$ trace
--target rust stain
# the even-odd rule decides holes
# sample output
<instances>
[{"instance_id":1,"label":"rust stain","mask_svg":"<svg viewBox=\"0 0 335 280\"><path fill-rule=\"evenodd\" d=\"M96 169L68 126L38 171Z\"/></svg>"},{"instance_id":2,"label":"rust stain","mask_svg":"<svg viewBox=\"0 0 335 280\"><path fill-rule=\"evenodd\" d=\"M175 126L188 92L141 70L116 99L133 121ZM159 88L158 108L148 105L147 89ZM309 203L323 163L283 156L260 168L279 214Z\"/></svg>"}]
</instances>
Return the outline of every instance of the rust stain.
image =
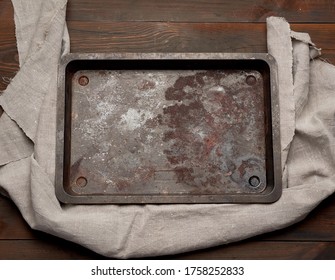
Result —
<instances>
[{"instance_id":1,"label":"rust stain","mask_svg":"<svg viewBox=\"0 0 335 280\"><path fill-rule=\"evenodd\" d=\"M120 191L124 190L125 189L129 188L130 184L131 185L128 179L118 179L115 184L116 184L117 189Z\"/></svg>"},{"instance_id":2,"label":"rust stain","mask_svg":"<svg viewBox=\"0 0 335 280\"><path fill-rule=\"evenodd\" d=\"M85 86L88 85L89 81L89 80L87 76L81 76L80 78L79 76L78 82L81 86Z\"/></svg>"},{"instance_id":3,"label":"rust stain","mask_svg":"<svg viewBox=\"0 0 335 280\"><path fill-rule=\"evenodd\" d=\"M255 91L260 88L256 74L250 78L253 72L231 70L199 70L155 75L133 71L128 76L118 72L99 71L98 81L90 78L90 82L85 88L78 84L78 92L84 91L86 95L78 94L82 106L72 112L72 120L78 127L76 131L80 137L84 126L85 139L81 140L89 149L85 152L85 156L71 166L71 187L74 192L82 194L97 193L135 194L144 193L169 193L178 192L183 193L212 194L226 192L256 192L256 189L249 190L241 189L248 185L250 177L264 171L264 163L260 161L248 161L252 158L262 157L263 150L259 144L264 138L263 96ZM79 188L75 181L81 177L87 178L87 186ZM90 94L98 87L99 94ZM76 147L81 152L80 141ZM83 116L87 117L84 122L80 121ZM79 72L78 77L85 76ZM250 133L250 139L245 138Z\"/></svg>"},{"instance_id":4,"label":"rust stain","mask_svg":"<svg viewBox=\"0 0 335 280\"><path fill-rule=\"evenodd\" d=\"M239 138L249 123L250 106L254 106L256 110L261 109L261 101L255 99L251 101L246 94L239 94L240 84L233 87L227 88L224 81L224 75L218 71L205 71L191 75L179 77L173 86L167 89L165 95L166 100L174 101L174 104L164 108L161 123L168 127L163 136L163 141L169 143L169 149L164 150L167 159L174 168L177 178L177 182L200 187L218 187L222 185L225 177L230 177L236 170L236 165L230 161L238 159L238 151L228 152L231 148L235 138ZM252 84L256 84L256 77L244 79L246 87L250 86L252 78ZM241 180L245 180L243 170L245 163L239 167ZM227 137L227 132L232 134L229 141Z\"/></svg>"}]
</instances>

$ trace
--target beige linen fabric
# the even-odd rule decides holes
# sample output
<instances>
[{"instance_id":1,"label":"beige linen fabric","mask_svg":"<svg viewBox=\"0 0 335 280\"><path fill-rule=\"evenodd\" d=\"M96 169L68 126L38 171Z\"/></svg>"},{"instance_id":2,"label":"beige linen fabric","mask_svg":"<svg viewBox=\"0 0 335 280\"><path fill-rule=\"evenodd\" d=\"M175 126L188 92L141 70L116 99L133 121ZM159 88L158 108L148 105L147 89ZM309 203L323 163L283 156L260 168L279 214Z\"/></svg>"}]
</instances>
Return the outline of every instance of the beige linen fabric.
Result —
<instances>
[{"instance_id":1,"label":"beige linen fabric","mask_svg":"<svg viewBox=\"0 0 335 280\"><path fill-rule=\"evenodd\" d=\"M32 228L46 232L80 244L105 256L120 258L152 256L172 254L209 247L235 241L266 232L282 228L301 220L322 200L335 191L334 158L335 68L331 65L314 58L318 53L307 34L292 32L283 18L268 18L268 50L277 59L279 71L282 159L284 171L284 189L282 197L278 202L268 205L221 205L217 204L201 205L61 205L56 198L54 191L56 112L57 90L57 66L61 55L69 52L69 41L65 22L66 0L39 0L35 1L12 0L14 5L17 41L20 60L20 70L0 97L0 104L5 111L0 120L0 186L17 205L25 219Z\"/></svg>"}]
</instances>

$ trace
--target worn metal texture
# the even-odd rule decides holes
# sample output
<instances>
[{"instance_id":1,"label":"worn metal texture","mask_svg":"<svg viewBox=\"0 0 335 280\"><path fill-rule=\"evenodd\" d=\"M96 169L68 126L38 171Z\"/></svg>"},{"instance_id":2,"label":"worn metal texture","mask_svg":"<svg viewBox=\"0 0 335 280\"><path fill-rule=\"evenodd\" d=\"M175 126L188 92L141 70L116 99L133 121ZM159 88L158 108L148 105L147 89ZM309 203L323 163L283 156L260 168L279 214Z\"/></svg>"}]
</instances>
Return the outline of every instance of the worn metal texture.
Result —
<instances>
[{"instance_id":1,"label":"worn metal texture","mask_svg":"<svg viewBox=\"0 0 335 280\"><path fill-rule=\"evenodd\" d=\"M268 55L233 54L127 54L72 54L65 59L60 67L58 109L56 192L60 200L69 203L225 203L272 202L279 198L281 191L278 140L278 106L274 62Z\"/></svg>"}]
</instances>

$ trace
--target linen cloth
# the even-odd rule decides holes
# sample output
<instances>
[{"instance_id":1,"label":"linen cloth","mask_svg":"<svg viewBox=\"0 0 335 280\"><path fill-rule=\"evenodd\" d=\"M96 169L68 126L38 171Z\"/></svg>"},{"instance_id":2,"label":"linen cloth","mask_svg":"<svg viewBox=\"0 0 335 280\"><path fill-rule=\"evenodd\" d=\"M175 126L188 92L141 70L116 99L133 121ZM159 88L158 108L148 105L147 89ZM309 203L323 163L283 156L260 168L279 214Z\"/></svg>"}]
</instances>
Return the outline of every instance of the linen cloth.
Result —
<instances>
[{"instance_id":1,"label":"linen cloth","mask_svg":"<svg viewBox=\"0 0 335 280\"><path fill-rule=\"evenodd\" d=\"M13 0L17 42L20 65L20 70L0 97L0 105L5 110L0 119L0 185L3 193L7 195L15 202L28 224L34 229L43 231L80 244L104 256L119 258L141 257L174 254L224 244L288 226L301 220L324 199L335 191L334 117L335 111L335 67L318 59L319 52L306 33L291 32L288 22L281 18L272 17L267 20L268 51L277 59L280 100L281 141L284 194L276 203L264 205L257 204L245 205L232 204L162 205L63 205L56 199L54 191L57 84L57 68L60 57L69 52L70 43L65 21L66 0Z\"/></svg>"}]
</instances>

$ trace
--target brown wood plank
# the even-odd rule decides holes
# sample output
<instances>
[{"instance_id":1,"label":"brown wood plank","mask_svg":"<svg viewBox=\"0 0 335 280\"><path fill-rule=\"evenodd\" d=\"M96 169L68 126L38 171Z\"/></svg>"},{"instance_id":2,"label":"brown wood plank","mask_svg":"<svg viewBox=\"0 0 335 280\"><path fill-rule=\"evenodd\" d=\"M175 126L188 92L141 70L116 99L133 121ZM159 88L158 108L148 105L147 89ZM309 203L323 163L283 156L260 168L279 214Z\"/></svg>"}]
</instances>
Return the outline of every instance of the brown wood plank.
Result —
<instances>
[{"instance_id":1,"label":"brown wood plank","mask_svg":"<svg viewBox=\"0 0 335 280\"><path fill-rule=\"evenodd\" d=\"M207 24L191 23L131 23L127 22L115 23L111 22L107 23L100 23L98 27L91 22L68 22L73 52L266 52L266 28L265 24L233 24L227 23L223 24L205 23ZM14 30L7 29L4 33L0 28L0 73L1 77L0 82L0 90L4 90L8 83L18 70L18 58L14 34ZM325 24L321 25L307 24L294 24L292 28L298 31L309 32L314 42L323 49L323 56L331 62L335 63L335 24Z\"/></svg>"},{"instance_id":2,"label":"brown wood plank","mask_svg":"<svg viewBox=\"0 0 335 280\"><path fill-rule=\"evenodd\" d=\"M266 52L266 25L261 23L248 24L242 23L235 24L227 23L170 23L148 22L102 22L96 25L92 22L85 22L69 21L68 25L71 38L71 51L74 52ZM291 29L302 32L308 32L318 47L322 48L324 57L335 64L335 24L324 24L320 25L312 24L293 24Z\"/></svg>"},{"instance_id":3,"label":"brown wood plank","mask_svg":"<svg viewBox=\"0 0 335 280\"><path fill-rule=\"evenodd\" d=\"M12 45L13 39L15 40L14 31L15 33L14 16L14 12L13 7L11 3L11 1L0 1L0 50L4 49L2 48L7 48Z\"/></svg>"},{"instance_id":4,"label":"brown wood plank","mask_svg":"<svg viewBox=\"0 0 335 280\"><path fill-rule=\"evenodd\" d=\"M9 199L2 196L0 196L0 240L9 239L36 239L37 237L34 231L32 231L26 222L25 222L17 208Z\"/></svg>"},{"instance_id":5,"label":"brown wood plank","mask_svg":"<svg viewBox=\"0 0 335 280\"><path fill-rule=\"evenodd\" d=\"M211 0L207 1L201 0L186 0L182 1L174 0L159 0L155 1L149 0L99 0L95 1L87 0L71 0L68 4L68 11L67 15L69 20L89 21L152 21L181 22L264 22L268 16L274 15L287 18L289 22L334 22L335 4L332 0L279 0L275 1L271 0L237 0L233 1L229 0Z\"/></svg>"},{"instance_id":6,"label":"brown wood plank","mask_svg":"<svg viewBox=\"0 0 335 280\"><path fill-rule=\"evenodd\" d=\"M204 250L195 251L182 254L174 255L162 256L154 259L187 259L191 260L204 259L209 260L213 259L258 260L268 259L277 260L284 259L289 260L317 259L322 260L335 258L335 242L283 242L261 241L245 241L237 243ZM42 237L38 240L0 240L0 259L93 259L104 259L104 257L94 253L76 244L55 238L44 238Z\"/></svg>"},{"instance_id":7,"label":"brown wood plank","mask_svg":"<svg viewBox=\"0 0 335 280\"><path fill-rule=\"evenodd\" d=\"M51 259L49 260L66 259L80 260L87 259L102 259L103 257L87 249L73 243L58 239L59 238L49 237L45 238L41 237L37 240L0 240L0 260L34 260Z\"/></svg>"},{"instance_id":8,"label":"brown wood plank","mask_svg":"<svg viewBox=\"0 0 335 280\"><path fill-rule=\"evenodd\" d=\"M251 241L247 242L245 241L237 243L205 250L201 250L173 256L174 259L188 259L192 260L203 259L207 260L216 259L243 260L263 260L267 259L274 260L300 260L313 259L324 260L329 259L333 260L335 257L335 242L281 242ZM167 257L168 259L172 257Z\"/></svg>"},{"instance_id":9,"label":"brown wood plank","mask_svg":"<svg viewBox=\"0 0 335 280\"><path fill-rule=\"evenodd\" d=\"M15 30L13 14L13 9L11 1L0 1L0 93L6 88L11 78L13 78L18 70L18 58L16 45ZM1 108L0 110L0 116L1 114Z\"/></svg>"},{"instance_id":10,"label":"brown wood plank","mask_svg":"<svg viewBox=\"0 0 335 280\"><path fill-rule=\"evenodd\" d=\"M266 52L266 33L265 24L236 24L196 23L185 23L131 22L115 22L101 23L97 26L90 22L77 22L69 21L68 25L71 38L71 51L74 52L229 52Z\"/></svg>"}]
</instances>

